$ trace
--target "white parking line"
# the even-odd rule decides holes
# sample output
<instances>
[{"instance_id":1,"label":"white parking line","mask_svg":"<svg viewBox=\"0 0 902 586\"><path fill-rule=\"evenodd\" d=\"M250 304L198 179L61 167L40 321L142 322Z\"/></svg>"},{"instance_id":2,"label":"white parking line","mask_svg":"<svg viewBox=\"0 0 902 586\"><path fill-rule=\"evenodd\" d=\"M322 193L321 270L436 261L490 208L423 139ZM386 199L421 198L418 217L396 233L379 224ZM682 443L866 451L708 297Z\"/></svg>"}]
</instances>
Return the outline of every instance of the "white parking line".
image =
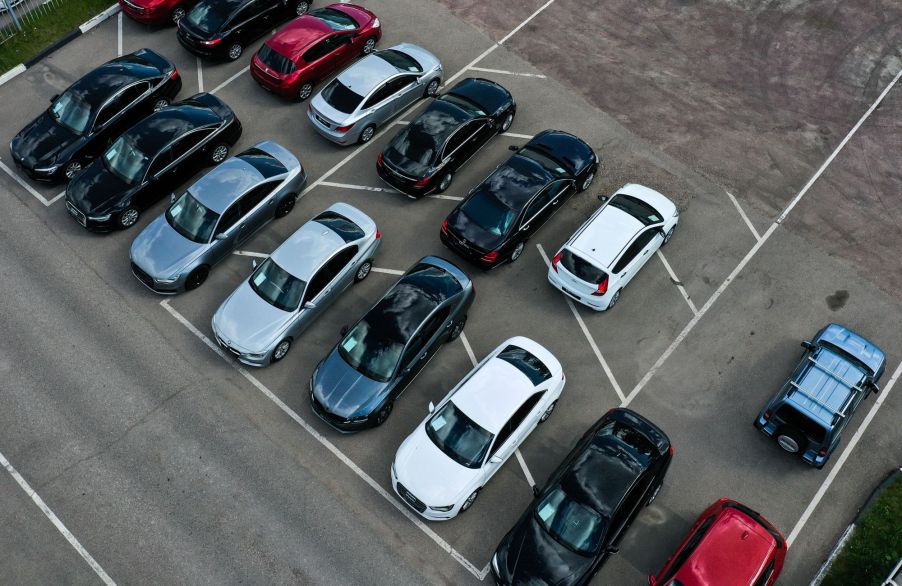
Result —
<instances>
[{"instance_id":1,"label":"white parking line","mask_svg":"<svg viewBox=\"0 0 902 586\"><path fill-rule=\"evenodd\" d=\"M362 190L375 192L396 193L401 193L396 190L389 188L378 187L349 184L340 183L325 181L321 181L319 185L328 187L332 187L356 190ZM464 198L456 196L452 196L441 194L426 195L426 198L433 199L440 199L456 201L462 201Z\"/></svg>"},{"instance_id":2,"label":"white parking line","mask_svg":"<svg viewBox=\"0 0 902 586\"><path fill-rule=\"evenodd\" d=\"M200 57L196 57L197 78L198 88L199 93L204 91L203 72L202 62Z\"/></svg>"},{"instance_id":3,"label":"white parking line","mask_svg":"<svg viewBox=\"0 0 902 586\"><path fill-rule=\"evenodd\" d=\"M506 132L501 135L505 136L527 140L531 140L533 137L533 135L520 134L516 133L508 132Z\"/></svg>"},{"instance_id":4,"label":"white parking line","mask_svg":"<svg viewBox=\"0 0 902 586\"><path fill-rule=\"evenodd\" d=\"M591 348L596 356L611 384L621 401L625 399L624 395L612 371L600 351L592 336L571 300L565 296L561 295L567 304L578 323ZM547 268L550 268L551 264L541 244L536 243L536 246Z\"/></svg>"},{"instance_id":5,"label":"white parking line","mask_svg":"<svg viewBox=\"0 0 902 586\"><path fill-rule=\"evenodd\" d=\"M520 465L526 479L531 489L536 485L535 481L529 470L523 457L519 449L516 449L515 452L516 457Z\"/></svg>"},{"instance_id":6,"label":"white parking line","mask_svg":"<svg viewBox=\"0 0 902 586\"><path fill-rule=\"evenodd\" d=\"M752 223L740 205L737 199L730 192L725 190L725 192L728 196L737 210L743 220L752 233L756 240L760 241L761 237Z\"/></svg>"},{"instance_id":7,"label":"white parking line","mask_svg":"<svg viewBox=\"0 0 902 586\"><path fill-rule=\"evenodd\" d=\"M865 418L832 468L787 538L787 544L791 546L832 484L845 462L860 440L902 373L902 362L900 362L889 381L885 386Z\"/></svg>"},{"instance_id":8,"label":"white parking line","mask_svg":"<svg viewBox=\"0 0 902 586\"><path fill-rule=\"evenodd\" d=\"M43 500L33 489L2 453L0 453L0 463L7 471L21 488L31 499L40 510L46 516L69 543L88 564L98 577L108 586L115 586L115 583L99 564L81 544Z\"/></svg>"},{"instance_id":9,"label":"white parking line","mask_svg":"<svg viewBox=\"0 0 902 586\"><path fill-rule=\"evenodd\" d=\"M372 267L371 271L373 272L385 274L401 276L405 274L405 272L399 270L382 268L376 267Z\"/></svg>"},{"instance_id":10,"label":"white parking line","mask_svg":"<svg viewBox=\"0 0 902 586\"><path fill-rule=\"evenodd\" d=\"M622 403L622 407L628 406L655 375L664 363L694 328L698 321L702 318L738 275L757 253L787 216L789 212L801 199L834 159L864 122L874 111L902 76L902 68L888 85L802 189L786 207L777 220L773 222L762 236L700 309L698 314L694 316L634 388Z\"/></svg>"},{"instance_id":11,"label":"white parking line","mask_svg":"<svg viewBox=\"0 0 902 586\"><path fill-rule=\"evenodd\" d=\"M535 78L546 79L546 76L542 74L528 73L516 72L504 70L486 68L471 66L470 70L482 72L501 74L514 76L531 77Z\"/></svg>"},{"instance_id":12,"label":"white parking line","mask_svg":"<svg viewBox=\"0 0 902 586\"><path fill-rule=\"evenodd\" d=\"M0 168L17 183L37 199L45 206L49 207L53 203L65 194L65 190L50 200L48 200L38 192L14 171L0 160Z\"/></svg>"},{"instance_id":13,"label":"white parking line","mask_svg":"<svg viewBox=\"0 0 902 586\"><path fill-rule=\"evenodd\" d=\"M249 71L249 66L247 66L242 69L217 86L212 90L208 93L215 94L236 79L240 77Z\"/></svg>"},{"instance_id":14,"label":"white parking line","mask_svg":"<svg viewBox=\"0 0 902 586\"><path fill-rule=\"evenodd\" d=\"M271 255L265 253L261 253L249 251L236 250L232 252L234 255L251 257L260 258L267 258Z\"/></svg>"},{"instance_id":15,"label":"white parking line","mask_svg":"<svg viewBox=\"0 0 902 586\"><path fill-rule=\"evenodd\" d=\"M121 11L117 14L117 52L117 56L123 56L123 15Z\"/></svg>"},{"instance_id":16,"label":"white parking line","mask_svg":"<svg viewBox=\"0 0 902 586\"><path fill-rule=\"evenodd\" d=\"M395 498L324 436L302 418L269 389L243 367L239 366L212 341L176 310L169 305L166 299L159 303L180 323L238 372L281 410L381 496L390 503L413 524L466 569L481 580L485 575L406 507Z\"/></svg>"},{"instance_id":17,"label":"white parking line","mask_svg":"<svg viewBox=\"0 0 902 586\"><path fill-rule=\"evenodd\" d=\"M468 340L465 333L461 331L460 339L464 346L466 352L472 363L474 367L479 363Z\"/></svg>"},{"instance_id":18,"label":"white parking line","mask_svg":"<svg viewBox=\"0 0 902 586\"><path fill-rule=\"evenodd\" d=\"M658 248L657 255L667 271L672 281L677 287L694 315L698 316L698 311L681 281L677 277L661 251Z\"/></svg>"}]
</instances>

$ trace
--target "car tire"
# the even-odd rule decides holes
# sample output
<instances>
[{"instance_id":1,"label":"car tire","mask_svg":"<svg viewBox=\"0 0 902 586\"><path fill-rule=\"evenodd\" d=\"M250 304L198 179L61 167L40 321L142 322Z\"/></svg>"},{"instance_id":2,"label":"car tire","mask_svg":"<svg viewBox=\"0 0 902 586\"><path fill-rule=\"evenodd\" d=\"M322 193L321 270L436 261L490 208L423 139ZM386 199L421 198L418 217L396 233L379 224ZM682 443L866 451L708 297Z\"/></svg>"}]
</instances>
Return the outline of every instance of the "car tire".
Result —
<instances>
[{"instance_id":1,"label":"car tire","mask_svg":"<svg viewBox=\"0 0 902 586\"><path fill-rule=\"evenodd\" d=\"M647 499L644 505L646 507L650 506L656 499L662 487L663 482L659 482L653 490Z\"/></svg>"},{"instance_id":2,"label":"car tire","mask_svg":"<svg viewBox=\"0 0 902 586\"><path fill-rule=\"evenodd\" d=\"M586 176L583 181L580 185L579 190L580 193L585 191L589 189L593 183L595 179L595 171L593 168Z\"/></svg>"},{"instance_id":3,"label":"car tire","mask_svg":"<svg viewBox=\"0 0 902 586\"><path fill-rule=\"evenodd\" d=\"M509 262L513 263L514 262L519 259L525 249L526 241L522 241L516 245L514 249L511 253L511 256Z\"/></svg>"},{"instance_id":4,"label":"car tire","mask_svg":"<svg viewBox=\"0 0 902 586\"><path fill-rule=\"evenodd\" d=\"M508 111L499 128L499 134L506 132L510 129L515 115L515 112L512 110Z\"/></svg>"},{"instance_id":5,"label":"car tire","mask_svg":"<svg viewBox=\"0 0 902 586\"><path fill-rule=\"evenodd\" d=\"M372 269L372 260L367 260L359 266L355 274L354 278L354 282L358 283L364 280L371 273Z\"/></svg>"},{"instance_id":6,"label":"car tire","mask_svg":"<svg viewBox=\"0 0 902 586\"><path fill-rule=\"evenodd\" d=\"M299 17L305 15L309 10L310 6L310 2L304 0L300 0L295 5L295 14Z\"/></svg>"},{"instance_id":7,"label":"car tire","mask_svg":"<svg viewBox=\"0 0 902 586\"><path fill-rule=\"evenodd\" d=\"M611 309L617 304L621 295L622 289L619 289L614 295L611 299L606 309L606 310L610 310Z\"/></svg>"},{"instance_id":8,"label":"car tire","mask_svg":"<svg viewBox=\"0 0 902 586\"><path fill-rule=\"evenodd\" d=\"M378 426L383 424L391 414L393 407L393 401L389 400L376 413L374 421L374 425Z\"/></svg>"},{"instance_id":9,"label":"car tire","mask_svg":"<svg viewBox=\"0 0 902 586\"><path fill-rule=\"evenodd\" d=\"M556 406L557 400L553 401L540 418L538 424L544 423L550 417L554 410Z\"/></svg>"},{"instance_id":10,"label":"car tire","mask_svg":"<svg viewBox=\"0 0 902 586\"><path fill-rule=\"evenodd\" d=\"M779 430L775 437L778 444L784 451L795 454L804 452L807 442L803 434L797 430L789 427L784 427Z\"/></svg>"},{"instance_id":11,"label":"car tire","mask_svg":"<svg viewBox=\"0 0 902 586\"><path fill-rule=\"evenodd\" d=\"M461 506L459 513L462 513L471 508L477 497L478 497L479 489L475 489L467 498Z\"/></svg>"},{"instance_id":12,"label":"car tire","mask_svg":"<svg viewBox=\"0 0 902 586\"><path fill-rule=\"evenodd\" d=\"M210 267L203 265L196 268L186 277L185 286L186 291L194 290L200 287L207 279L210 272Z\"/></svg>"},{"instance_id":13,"label":"car tire","mask_svg":"<svg viewBox=\"0 0 902 586\"><path fill-rule=\"evenodd\" d=\"M439 79L434 79L430 81L425 90L424 97L433 97L437 95L441 82Z\"/></svg>"},{"instance_id":14,"label":"car tire","mask_svg":"<svg viewBox=\"0 0 902 586\"><path fill-rule=\"evenodd\" d=\"M450 186L453 180L453 172L448 172L443 174L437 187L434 193L442 193L447 190Z\"/></svg>"},{"instance_id":15,"label":"car tire","mask_svg":"<svg viewBox=\"0 0 902 586\"><path fill-rule=\"evenodd\" d=\"M290 193L283 197L278 204L275 213L275 218L282 218L288 215L294 208L297 198L297 194Z\"/></svg>"},{"instance_id":16,"label":"car tire","mask_svg":"<svg viewBox=\"0 0 902 586\"><path fill-rule=\"evenodd\" d=\"M180 4L175 6L170 13L170 20L173 24L177 25L180 20L186 15L186 8Z\"/></svg>"},{"instance_id":17,"label":"car tire","mask_svg":"<svg viewBox=\"0 0 902 586\"><path fill-rule=\"evenodd\" d=\"M368 55L374 52L376 45L377 41L375 37L369 37L364 43L362 50L362 55Z\"/></svg>"},{"instance_id":18,"label":"car tire","mask_svg":"<svg viewBox=\"0 0 902 586\"><path fill-rule=\"evenodd\" d=\"M368 143L372 139L375 134L376 130L376 126L372 124L368 125L362 130L358 140L359 144L363 144Z\"/></svg>"},{"instance_id":19,"label":"car tire","mask_svg":"<svg viewBox=\"0 0 902 586\"><path fill-rule=\"evenodd\" d=\"M72 160L65 166L64 171L64 177L68 180L72 179L81 172L83 166L80 160Z\"/></svg>"},{"instance_id":20,"label":"car tire","mask_svg":"<svg viewBox=\"0 0 902 586\"><path fill-rule=\"evenodd\" d=\"M292 340L291 338L285 338L278 343L274 349L269 363L273 364L283 359L287 354L291 348Z\"/></svg>"},{"instance_id":21,"label":"car tire","mask_svg":"<svg viewBox=\"0 0 902 586\"><path fill-rule=\"evenodd\" d=\"M450 331L448 340L449 342L455 340L462 334L467 320L467 316L466 315L458 321L453 325L451 331Z\"/></svg>"},{"instance_id":22,"label":"car tire","mask_svg":"<svg viewBox=\"0 0 902 586\"><path fill-rule=\"evenodd\" d=\"M218 143L210 152L209 160L211 165L217 165L227 159L229 154L229 145L225 143Z\"/></svg>"},{"instance_id":23,"label":"car tire","mask_svg":"<svg viewBox=\"0 0 902 586\"><path fill-rule=\"evenodd\" d=\"M139 210L133 206L129 206L117 215L116 220L117 226L121 229L127 229L135 225L140 216Z\"/></svg>"},{"instance_id":24,"label":"car tire","mask_svg":"<svg viewBox=\"0 0 902 586\"><path fill-rule=\"evenodd\" d=\"M227 56L229 60L234 61L240 58L243 52L243 46L239 43L235 42L230 45L227 52Z\"/></svg>"},{"instance_id":25,"label":"car tire","mask_svg":"<svg viewBox=\"0 0 902 586\"><path fill-rule=\"evenodd\" d=\"M312 94L314 86L312 82L306 82L299 88L297 96L298 101L302 102L308 99Z\"/></svg>"},{"instance_id":26,"label":"car tire","mask_svg":"<svg viewBox=\"0 0 902 586\"><path fill-rule=\"evenodd\" d=\"M163 97L159 98L153 103L152 110L155 113L169 106L171 101L167 98Z\"/></svg>"},{"instance_id":27,"label":"car tire","mask_svg":"<svg viewBox=\"0 0 902 586\"><path fill-rule=\"evenodd\" d=\"M676 226L674 226L665 234L664 239L661 245L661 247L666 246L669 242L672 237L675 230Z\"/></svg>"}]
</instances>

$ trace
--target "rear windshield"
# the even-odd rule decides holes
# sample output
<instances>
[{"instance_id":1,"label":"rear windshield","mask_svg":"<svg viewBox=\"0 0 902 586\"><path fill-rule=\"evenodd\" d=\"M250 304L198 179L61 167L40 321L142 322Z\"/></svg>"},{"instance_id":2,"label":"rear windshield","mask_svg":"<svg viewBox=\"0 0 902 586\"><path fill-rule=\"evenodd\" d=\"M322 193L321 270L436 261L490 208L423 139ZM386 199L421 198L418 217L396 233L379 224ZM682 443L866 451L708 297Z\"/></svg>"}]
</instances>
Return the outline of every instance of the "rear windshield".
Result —
<instances>
[{"instance_id":1,"label":"rear windshield","mask_svg":"<svg viewBox=\"0 0 902 586\"><path fill-rule=\"evenodd\" d=\"M358 23L346 13L330 8L323 8L309 12L310 16L316 17L324 22L334 30L340 31L353 30L359 27Z\"/></svg>"},{"instance_id":2,"label":"rear windshield","mask_svg":"<svg viewBox=\"0 0 902 586\"><path fill-rule=\"evenodd\" d=\"M532 383L536 386L551 378L551 374L547 366L536 357L527 351L514 345L509 345L497 356L515 367L528 377Z\"/></svg>"},{"instance_id":3,"label":"rear windshield","mask_svg":"<svg viewBox=\"0 0 902 586\"><path fill-rule=\"evenodd\" d=\"M422 66L414 59L409 55L393 49L386 49L375 54L402 72L412 72L417 73L422 72Z\"/></svg>"},{"instance_id":4,"label":"rear windshield","mask_svg":"<svg viewBox=\"0 0 902 586\"><path fill-rule=\"evenodd\" d=\"M548 155L526 145L518 151L518 154L537 162L548 171L558 178L564 178L569 175L567 171L561 163Z\"/></svg>"},{"instance_id":5,"label":"rear windshield","mask_svg":"<svg viewBox=\"0 0 902 586\"><path fill-rule=\"evenodd\" d=\"M804 415L792 406L784 404L777 410L776 415L785 423L801 431L811 442L821 443L825 440L826 434L825 428L810 418Z\"/></svg>"},{"instance_id":6,"label":"rear windshield","mask_svg":"<svg viewBox=\"0 0 902 586\"><path fill-rule=\"evenodd\" d=\"M364 231L356 224L340 214L330 211L326 211L314 218L315 221L329 228L335 232L347 243L361 239L364 235Z\"/></svg>"},{"instance_id":7,"label":"rear windshield","mask_svg":"<svg viewBox=\"0 0 902 586\"><path fill-rule=\"evenodd\" d=\"M201 2L188 12L186 16L187 21L206 34L210 34L219 30L230 16L229 8L232 8L230 4L221 5L211 2Z\"/></svg>"},{"instance_id":8,"label":"rear windshield","mask_svg":"<svg viewBox=\"0 0 902 586\"><path fill-rule=\"evenodd\" d=\"M605 272L566 248L562 251L560 261L562 266L569 272L581 280L596 285L602 283L607 277Z\"/></svg>"},{"instance_id":9,"label":"rear windshield","mask_svg":"<svg viewBox=\"0 0 902 586\"><path fill-rule=\"evenodd\" d=\"M349 89L336 78L322 92L322 97L330 106L343 113L348 114L354 111L363 99L363 97Z\"/></svg>"},{"instance_id":10,"label":"rear windshield","mask_svg":"<svg viewBox=\"0 0 902 586\"><path fill-rule=\"evenodd\" d=\"M237 157L255 168L263 177L267 179L287 172L287 168L277 159L271 155L257 148L250 148L242 153Z\"/></svg>"},{"instance_id":11,"label":"rear windshield","mask_svg":"<svg viewBox=\"0 0 902 586\"><path fill-rule=\"evenodd\" d=\"M264 44L258 52L258 57L266 66L280 74L289 74L295 71L296 67L295 63L288 58L278 53L267 45Z\"/></svg>"},{"instance_id":12,"label":"rear windshield","mask_svg":"<svg viewBox=\"0 0 902 586\"><path fill-rule=\"evenodd\" d=\"M657 211L645 202L631 196L622 194L618 194L611 199L608 205L620 209L639 220L645 226L652 224L661 222L662 219Z\"/></svg>"}]
</instances>

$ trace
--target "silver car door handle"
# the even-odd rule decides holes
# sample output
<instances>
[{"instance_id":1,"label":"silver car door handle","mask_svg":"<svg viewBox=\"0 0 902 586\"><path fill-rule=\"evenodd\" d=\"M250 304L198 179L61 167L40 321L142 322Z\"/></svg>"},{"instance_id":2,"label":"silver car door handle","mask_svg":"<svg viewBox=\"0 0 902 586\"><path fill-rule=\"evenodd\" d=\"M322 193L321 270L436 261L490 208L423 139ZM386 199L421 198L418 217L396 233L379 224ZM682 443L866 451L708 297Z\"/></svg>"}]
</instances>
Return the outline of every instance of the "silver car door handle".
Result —
<instances>
[{"instance_id":1,"label":"silver car door handle","mask_svg":"<svg viewBox=\"0 0 902 586\"><path fill-rule=\"evenodd\" d=\"M420 360L425 359L427 357L428 353L429 352L425 352L420 356Z\"/></svg>"}]
</instances>

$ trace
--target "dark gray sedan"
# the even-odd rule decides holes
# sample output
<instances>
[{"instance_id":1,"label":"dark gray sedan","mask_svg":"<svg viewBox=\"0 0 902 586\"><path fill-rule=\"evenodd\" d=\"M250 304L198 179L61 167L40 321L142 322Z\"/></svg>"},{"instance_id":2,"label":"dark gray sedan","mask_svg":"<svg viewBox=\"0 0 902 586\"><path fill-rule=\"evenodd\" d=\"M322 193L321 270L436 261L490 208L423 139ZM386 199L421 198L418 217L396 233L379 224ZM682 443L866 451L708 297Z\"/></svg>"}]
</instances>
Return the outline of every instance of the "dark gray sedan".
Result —
<instances>
[{"instance_id":1,"label":"dark gray sedan","mask_svg":"<svg viewBox=\"0 0 902 586\"><path fill-rule=\"evenodd\" d=\"M165 213L154 220L136 237L131 246L130 257L133 274L146 286L157 293L174 294L199 287L208 277L211 267L222 260L271 220L288 215L306 184L306 175L299 160L285 148L272 141L264 141L220 164L177 197L173 194L172 203Z\"/></svg>"}]
</instances>

